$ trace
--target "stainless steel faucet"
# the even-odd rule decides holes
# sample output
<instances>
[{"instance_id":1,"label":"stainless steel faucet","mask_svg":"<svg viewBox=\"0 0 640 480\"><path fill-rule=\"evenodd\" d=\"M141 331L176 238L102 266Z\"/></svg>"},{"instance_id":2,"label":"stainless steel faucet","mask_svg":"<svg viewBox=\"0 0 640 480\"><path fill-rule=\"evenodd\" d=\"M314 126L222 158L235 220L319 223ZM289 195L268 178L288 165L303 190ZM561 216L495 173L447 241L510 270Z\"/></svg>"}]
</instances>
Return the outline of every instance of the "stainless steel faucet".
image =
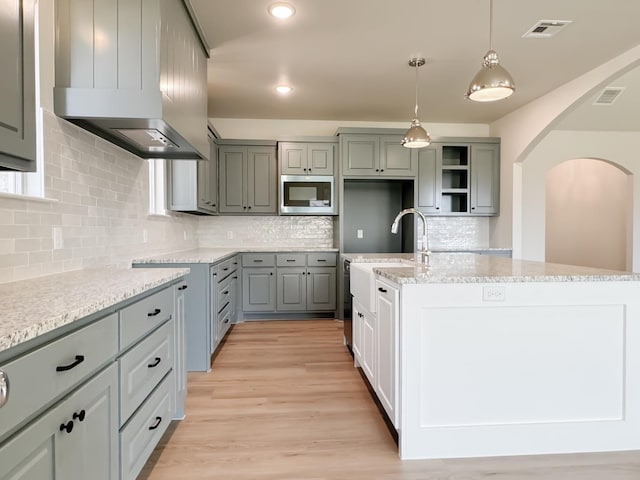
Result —
<instances>
[{"instance_id":1,"label":"stainless steel faucet","mask_svg":"<svg viewBox=\"0 0 640 480\"><path fill-rule=\"evenodd\" d=\"M429 258L431 251L429 250L428 239L427 222L425 217L422 212L414 208L409 208L401 211L395 218L391 227L391 231L393 234L397 234L400 219L405 215L413 213L419 217L422 221L423 230L422 245L422 249L418 250L416 241L416 253L421 254L421 263L429 266Z\"/></svg>"}]
</instances>

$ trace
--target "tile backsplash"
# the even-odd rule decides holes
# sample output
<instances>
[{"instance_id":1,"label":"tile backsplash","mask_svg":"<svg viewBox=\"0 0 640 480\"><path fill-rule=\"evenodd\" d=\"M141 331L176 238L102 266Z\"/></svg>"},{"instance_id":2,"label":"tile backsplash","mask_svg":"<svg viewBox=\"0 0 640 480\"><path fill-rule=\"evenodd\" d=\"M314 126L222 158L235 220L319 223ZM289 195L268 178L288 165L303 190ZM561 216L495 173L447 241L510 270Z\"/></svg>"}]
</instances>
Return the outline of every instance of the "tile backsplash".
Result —
<instances>
[{"instance_id":1,"label":"tile backsplash","mask_svg":"<svg viewBox=\"0 0 640 480\"><path fill-rule=\"evenodd\" d=\"M46 201L0 197L0 283L65 271L105 265L129 266L132 258L197 247L197 219L186 215L148 216L148 163L109 143L49 113L44 114L44 188Z\"/></svg>"}]
</instances>

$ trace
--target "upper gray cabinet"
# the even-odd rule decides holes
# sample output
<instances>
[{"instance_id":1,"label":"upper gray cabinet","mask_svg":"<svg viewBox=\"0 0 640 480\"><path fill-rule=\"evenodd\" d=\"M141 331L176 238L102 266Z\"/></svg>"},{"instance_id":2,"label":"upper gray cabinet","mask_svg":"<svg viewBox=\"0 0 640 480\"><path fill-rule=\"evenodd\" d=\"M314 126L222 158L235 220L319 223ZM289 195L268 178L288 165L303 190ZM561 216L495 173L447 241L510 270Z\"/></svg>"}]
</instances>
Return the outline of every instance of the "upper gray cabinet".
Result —
<instances>
[{"instance_id":1,"label":"upper gray cabinet","mask_svg":"<svg viewBox=\"0 0 640 480\"><path fill-rule=\"evenodd\" d=\"M210 157L208 161L176 160L167 163L167 206L169 210L202 215L212 215L217 213L218 193L218 173L217 148L214 137L209 136L210 148Z\"/></svg>"},{"instance_id":2,"label":"upper gray cabinet","mask_svg":"<svg viewBox=\"0 0 640 480\"><path fill-rule=\"evenodd\" d=\"M416 204L423 213L433 215L469 215L490 216L499 214L500 146L498 139L479 139L465 142L463 138L461 142L438 141L418 151L418 181L416 191Z\"/></svg>"},{"instance_id":3,"label":"upper gray cabinet","mask_svg":"<svg viewBox=\"0 0 640 480\"><path fill-rule=\"evenodd\" d=\"M327 143L279 142L278 147L278 155L280 166L280 174L285 175L334 175L335 142Z\"/></svg>"},{"instance_id":4,"label":"upper gray cabinet","mask_svg":"<svg viewBox=\"0 0 640 480\"><path fill-rule=\"evenodd\" d=\"M0 92L0 170L35 171L36 167L35 87L34 0L3 0L0 4L0 62L0 84L2 88Z\"/></svg>"},{"instance_id":5,"label":"upper gray cabinet","mask_svg":"<svg viewBox=\"0 0 640 480\"><path fill-rule=\"evenodd\" d=\"M56 74L54 94L54 113L77 124L143 158L192 159L206 159L210 156L207 135L207 66L208 48L194 28L188 9L183 0L57 0L56 5Z\"/></svg>"},{"instance_id":6,"label":"upper gray cabinet","mask_svg":"<svg viewBox=\"0 0 640 480\"><path fill-rule=\"evenodd\" d=\"M265 141L263 145L233 144L222 141L218 149L219 175L219 213L268 214L277 214L277 167L275 143Z\"/></svg>"},{"instance_id":7,"label":"upper gray cabinet","mask_svg":"<svg viewBox=\"0 0 640 480\"><path fill-rule=\"evenodd\" d=\"M346 177L354 176L401 177L414 178L417 174L417 154L414 149L409 149L401 146L402 134L340 134L342 169L342 175Z\"/></svg>"}]
</instances>

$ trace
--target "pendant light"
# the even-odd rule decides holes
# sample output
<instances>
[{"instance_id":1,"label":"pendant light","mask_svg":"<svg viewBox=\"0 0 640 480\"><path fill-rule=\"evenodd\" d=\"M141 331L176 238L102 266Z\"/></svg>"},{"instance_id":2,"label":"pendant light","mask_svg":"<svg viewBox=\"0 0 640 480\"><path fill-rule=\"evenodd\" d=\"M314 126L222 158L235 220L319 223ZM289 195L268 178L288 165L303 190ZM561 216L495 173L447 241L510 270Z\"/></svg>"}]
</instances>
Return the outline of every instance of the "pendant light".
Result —
<instances>
[{"instance_id":1,"label":"pendant light","mask_svg":"<svg viewBox=\"0 0 640 480\"><path fill-rule=\"evenodd\" d=\"M465 96L472 100L480 102L489 102L503 99L508 97L514 93L515 89L515 85L512 76L499 63L498 54L493 50L492 37L493 5L493 0L490 0L490 23L489 27L490 41L490 46L489 51L485 54L482 68L475 76L471 82Z\"/></svg>"},{"instance_id":2,"label":"pendant light","mask_svg":"<svg viewBox=\"0 0 640 480\"><path fill-rule=\"evenodd\" d=\"M404 147L411 148L420 148L428 146L431 141L430 136L422 126L418 118L418 68L425 64L425 58L412 58L409 62L410 66L415 67L416 71L415 98L415 104L414 117L409 128L401 142Z\"/></svg>"}]
</instances>

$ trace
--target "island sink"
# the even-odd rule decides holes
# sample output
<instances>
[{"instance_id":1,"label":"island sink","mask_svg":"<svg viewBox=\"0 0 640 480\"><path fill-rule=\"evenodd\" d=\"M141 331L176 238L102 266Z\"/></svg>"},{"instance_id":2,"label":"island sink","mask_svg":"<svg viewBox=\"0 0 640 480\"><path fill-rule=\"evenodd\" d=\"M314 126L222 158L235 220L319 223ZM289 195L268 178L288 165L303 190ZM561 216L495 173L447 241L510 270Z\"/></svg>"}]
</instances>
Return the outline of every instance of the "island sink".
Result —
<instances>
[{"instance_id":1,"label":"island sink","mask_svg":"<svg viewBox=\"0 0 640 480\"><path fill-rule=\"evenodd\" d=\"M360 300L365 307L372 313L376 312L376 275L373 269L382 268L409 268L413 269L414 265L410 263L399 262L355 263L351 264L351 279L350 286L352 295Z\"/></svg>"}]
</instances>

